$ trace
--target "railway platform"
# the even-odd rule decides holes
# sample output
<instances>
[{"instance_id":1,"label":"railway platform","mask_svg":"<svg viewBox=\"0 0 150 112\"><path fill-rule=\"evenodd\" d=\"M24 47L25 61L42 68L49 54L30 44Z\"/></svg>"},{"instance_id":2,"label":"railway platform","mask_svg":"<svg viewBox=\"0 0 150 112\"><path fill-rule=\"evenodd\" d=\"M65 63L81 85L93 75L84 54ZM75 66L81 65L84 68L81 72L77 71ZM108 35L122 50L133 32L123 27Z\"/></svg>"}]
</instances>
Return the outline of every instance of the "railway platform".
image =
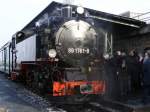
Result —
<instances>
[{"instance_id":1,"label":"railway platform","mask_svg":"<svg viewBox=\"0 0 150 112\"><path fill-rule=\"evenodd\" d=\"M98 103L102 105L99 105L104 108L104 109L109 111L110 112L150 112L150 96L147 96L148 100L147 98L147 103L145 103L147 104L143 103L143 94L138 94L140 95L131 96L124 99L123 98L118 101L107 100L102 102L100 102Z\"/></svg>"},{"instance_id":2,"label":"railway platform","mask_svg":"<svg viewBox=\"0 0 150 112\"><path fill-rule=\"evenodd\" d=\"M21 85L13 82L13 81L7 79L3 73L0 73L0 112L64 112L60 109L58 109L51 106L50 103L45 100L39 96L31 92L26 89Z\"/></svg>"},{"instance_id":3,"label":"railway platform","mask_svg":"<svg viewBox=\"0 0 150 112\"><path fill-rule=\"evenodd\" d=\"M0 112L40 112L39 110L31 105L27 102L25 101L20 97L19 96L19 92L18 94L17 90L19 87L17 86L12 82L8 80L4 77L4 74L0 73Z\"/></svg>"}]
</instances>

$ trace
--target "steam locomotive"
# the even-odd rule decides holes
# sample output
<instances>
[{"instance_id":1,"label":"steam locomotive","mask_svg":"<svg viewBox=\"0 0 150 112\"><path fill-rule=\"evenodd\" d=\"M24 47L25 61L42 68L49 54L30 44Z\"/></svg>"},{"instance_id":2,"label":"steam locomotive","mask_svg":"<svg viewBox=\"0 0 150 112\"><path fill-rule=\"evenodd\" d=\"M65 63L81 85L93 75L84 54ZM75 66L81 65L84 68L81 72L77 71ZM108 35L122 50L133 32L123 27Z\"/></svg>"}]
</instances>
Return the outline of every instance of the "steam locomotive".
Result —
<instances>
[{"instance_id":1,"label":"steam locomotive","mask_svg":"<svg viewBox=\"0 0 150 112\"><path fill-rule=\"evenodd\" d=\"M0 67L1 71L8 73L8 78L9 77L13 80L18 80L25 84L30 88L36 90L42 94L47 93L52 96L59 97L76 97L81 99L84 98L79 96L83 96L98 95L102 96L105 95L107 87L106 76L107 76L104 69L104 56L106 53L106 47L108 47L106 41L107 36L108 38L108 33L104 26L100 23L98 19L95 19L95 16L90 15L89 11L85 8L78 6L65 5L54 8L51 12L46 11L37 17L23 29L13 35L12 40L5 45L0 49L0 58L1 62Z\"/></svg>"}]
</instances>

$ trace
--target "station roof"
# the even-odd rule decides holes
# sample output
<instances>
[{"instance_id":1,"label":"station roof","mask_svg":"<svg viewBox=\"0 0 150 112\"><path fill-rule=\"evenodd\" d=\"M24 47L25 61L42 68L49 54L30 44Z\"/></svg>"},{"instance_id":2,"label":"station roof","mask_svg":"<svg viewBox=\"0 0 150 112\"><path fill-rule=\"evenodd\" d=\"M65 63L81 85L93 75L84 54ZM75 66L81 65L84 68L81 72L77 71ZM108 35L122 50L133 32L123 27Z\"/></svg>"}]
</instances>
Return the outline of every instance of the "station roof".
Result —
<instances>
[{"instance_id":1,"label":"station roof","mask_svg":"<svg viewBox=\"0 0 150 112\"><path fill-rule=\"evenodd\" d=\"M99 11L93 10L94 9L84 8L90 13L91 17L93 17L95 19L101 20L100 21L110 25L111 24L116 27L120 29L120 28L124 26L124 27L128 27L129 31L131 29L129 28L134 28L134 29L138 28L142 28L141 27L146 25L146 23L141 21L130 18L125 17L117 15L112 14ZM23 30L34 27L36 21L38 21L45 13L49 13L53 11L55 8L59 7L59 8L64 6L66 5L61 3L55 2L53 2L50 4L40 13L28 24L21 30ZM73 5L72 5L74 7L78 7Z\"/></svg>"},{"instance_id":2,"label":"station roof","mask_svg":"<svg viewBox=\"0 0 150 112\"><path fill-rule=\"evenodd\" d=\"M1 46L0 51L4 50L4 48L6 48L10 46L11 42L10 41L5 44L6 45Z\"/></svg>"}]
</instances>

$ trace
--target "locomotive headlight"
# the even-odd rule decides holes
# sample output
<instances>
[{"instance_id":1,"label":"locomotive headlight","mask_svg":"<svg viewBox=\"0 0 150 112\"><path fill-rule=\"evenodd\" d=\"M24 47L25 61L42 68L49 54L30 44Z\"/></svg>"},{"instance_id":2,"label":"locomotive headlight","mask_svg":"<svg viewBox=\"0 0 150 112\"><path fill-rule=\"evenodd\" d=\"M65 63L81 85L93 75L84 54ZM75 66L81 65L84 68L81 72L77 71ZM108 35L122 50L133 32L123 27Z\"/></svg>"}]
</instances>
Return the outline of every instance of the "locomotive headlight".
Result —
<instances>
[{"instance_id":1,"label":"locomotive headlight","mask_svg":"<svg viewBox=\"0 0 150 112\"><path fill-rule=\"evenodd\" d=\"M84 8L79 6L78 8L77 6L77 13L79 14L83 14L84 12Z\"/></svg>"},{"instance_id":2,"label":"locomotive headlight","mask_svg":"<svg viewBox=\"0 0 150 112\"><path fill-rule=\"evenodd\" d=\"M55 58L57 54L56 50L54 49L50 49L48 52L49 57L51 58Z\"/></svg>"}]
</instances>

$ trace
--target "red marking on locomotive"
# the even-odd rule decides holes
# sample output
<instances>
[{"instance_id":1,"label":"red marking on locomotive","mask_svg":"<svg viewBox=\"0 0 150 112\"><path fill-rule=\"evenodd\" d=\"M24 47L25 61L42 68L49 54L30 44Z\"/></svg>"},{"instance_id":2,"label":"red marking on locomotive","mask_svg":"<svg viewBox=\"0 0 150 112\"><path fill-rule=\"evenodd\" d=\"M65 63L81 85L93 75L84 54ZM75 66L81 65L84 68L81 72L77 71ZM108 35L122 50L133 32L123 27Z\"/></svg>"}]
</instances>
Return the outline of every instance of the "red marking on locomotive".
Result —
<instances>
[{"instance_id":1,"label":"red marking on locomotive","mask_svg":"<svg viewBox=\"0 0 150 112\"><path fill-rule=\"evenodd\" d=\"M71 95L75 95L76 93L75 87L79 87L80 89L80 93L83 94L104 94L105 92L105 81L69 81L71 82L67 81L69 82L54 82L53 85L53 96L60 96ZM81 89L82 85L89 85L93 88L90 88L93 90L86 91L82 91Z\"/></svg>"}]
</instances>

